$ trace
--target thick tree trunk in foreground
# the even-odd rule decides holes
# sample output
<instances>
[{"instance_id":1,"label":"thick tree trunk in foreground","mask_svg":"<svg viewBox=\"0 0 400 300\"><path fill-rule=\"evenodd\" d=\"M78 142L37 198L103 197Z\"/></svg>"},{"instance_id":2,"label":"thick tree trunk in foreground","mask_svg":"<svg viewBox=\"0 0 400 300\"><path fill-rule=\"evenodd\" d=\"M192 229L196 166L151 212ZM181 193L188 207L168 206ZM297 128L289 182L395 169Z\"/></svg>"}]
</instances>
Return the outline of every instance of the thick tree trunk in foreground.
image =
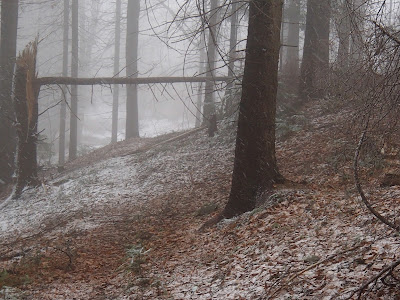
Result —
<instances>
[{"instance_id":1,"label":"thick tree trunk in foreground","mask_svg":"<svg viewBox=\"0 0 400 300\"><path fill-rule=\"evenodd\" d=\"M0 182L10 182L14 168L14 160L16 144L16 139L13 124L15 117L12 101L12 85L16 53L17 32L18 18L18 0L13 1L1 1L1 29L0 52Z\"/></svg>"},{"instance_id":2,"label":"thick tree trunk in foreground","mask_svg":"<svg viewBox=\"0 0 400 300\"><path fill-rule=\"evenodd\" d=\"M138 47L139 27L140 5L140 0L128 0L127 23L126 53L126 76L134 78L138 76ZM135 137L139 137L139 127L138 104L138 96L137 85L128 85L127 88L126 113L126 139Z\"/></svg>"},{"instance_id":3,"label":"thick tree trunk in foreground","mask_svg":"<svg viewBox=\"0 0 400 300\"><path fill-rule=\"evenodd\" d=\"M17 124L16 126L18 138L17 161L17 182L14 191L13 198L18 198L26 186L34 186L38 184L37 171L37 153L36 149L37 137L38 113L38 101L39 86L34 84L36 63L37 41L28 46L18 58L15 78L15 97L14 102Z\"/></svg>"},{"instance_id":4,"label":"thick tree trunk in foreground","mask_svg":"<svg viewBox=\"0 0 400 300\"><path fill-rule=\"evenodd\" d=\"M114 76L119 77L118 73L119 73L120 54L121 26L121 0L116 0L116 12L115 35L114 59ZM119 92L119 85L115 84L113 88L113 95L112 118L112 132L111 143L116 143L118 138L118 124Z\"/></svg>"},{"instance_id":5,"label":"thick tree trunk in foreground","mask_svg":"<svg viewBox=\"0 0 400 300\"><path fill-rule=\"evenodd\" d=\"M77 156L78 130L78 89L76 85L71 85L71 102L70 125L70 133L69 156L69 160L74 160ZM79 49L78 44L78 38L79 34L78 29L78 17L79 9L78 0L72 0L72 41L71 46L72 50L71 71L71 77L78 77L78 64L79 66L78 57L78 53Z\"/></svg>"},{"instance_id":6,"label":"thick tree trunk in foreground","mask_svg":"<svg viewBox=\"0 0 400 300\"><path fill-rule=\"evenodd\" d=\"M280 43L280 32L282 13L282 0L265 1L259 0L250 1L248 36L247 42L245 66L242 87L242 96L240 104L239 118L235 154L235 158L231 191L229 200L222 214L225 217L229 218L253 209L259 196L272 187L279 174L276 163L275 150L275 129L276 99L278 80L278 67Z\"/></svg>"},{"instance_id":7,"label":"thick tree trunk in foreground","mask_svg":"<svg viewBox=\"0 0 400 300\"><path fill-rule=\"evenodd\" d=\"M303 59L301 69L299 92L300 96L305 100L308 98L314 98L323 97L324 93L324 84L326 81L329 64L329 38L330 6L330 0L308 0L307 5L307 12L305 38L303 53Z\"/></svg>"},{"instance_id":8,"label":"thick tree trunk in foreground","mask_svg":"<svg viewBox=\"0 0 400 300\"><path fill-rule=\"evenodd\" d=\"M66 86L63 86L62 90L63 96L62 94L63 100L61 103L60 112L60 123L59 146L59 165L63 166L65 162L65 140L66 134L65 136L66 126L66 111L67 95L68 91ZM64 12L63 29L63 66L62 73L63 77L68 76L68 52L69 46L68 48L69 40L69 12L70 8L69 4L69 0L64 0L64 9L63 14Z\"/></svg>"}]
</instances>

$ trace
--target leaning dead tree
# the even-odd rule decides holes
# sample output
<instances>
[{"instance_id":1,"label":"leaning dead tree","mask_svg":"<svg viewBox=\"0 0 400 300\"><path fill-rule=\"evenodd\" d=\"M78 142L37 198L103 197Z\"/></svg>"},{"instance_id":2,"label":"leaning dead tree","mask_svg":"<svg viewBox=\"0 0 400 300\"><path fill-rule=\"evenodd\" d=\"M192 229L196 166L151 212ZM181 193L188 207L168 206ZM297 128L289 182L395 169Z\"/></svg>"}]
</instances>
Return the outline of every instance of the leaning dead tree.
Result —
<instances>
[{"instance_id":1,"label":"leaning dead tree","mask_svg":"<svg viewBox=\"0 0 400 300\"><path fill-rule=\"evenodd\" d=\"M12 198L18 198L26 186L33 186L38 184L37 171L37 153L36 149L37 137L38 111L38 95L40 86L35 83L36 75L36 64L37 40L28 45L18 57L16 61L15 85L14 92L15 96L14 100L14 104L16 116L16 130L18 138L17 159L17 169L16 167L17 181Z\"/></svg>"}]
</instances>

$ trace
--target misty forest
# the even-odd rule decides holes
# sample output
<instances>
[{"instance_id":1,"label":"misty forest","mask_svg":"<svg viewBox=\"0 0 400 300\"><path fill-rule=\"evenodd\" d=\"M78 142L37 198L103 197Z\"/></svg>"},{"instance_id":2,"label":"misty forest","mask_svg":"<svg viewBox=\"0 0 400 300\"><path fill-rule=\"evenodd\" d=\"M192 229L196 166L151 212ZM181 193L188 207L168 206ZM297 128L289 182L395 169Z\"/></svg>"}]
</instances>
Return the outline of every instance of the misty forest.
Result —
<instances>
[{"instance_id":1,"label":"misty forest","mask_svg":"<svg viewBox=\"0 0 400 300\"><path fill-rule=\"evenodd\" d=\"M1 0L0 68L0 299L304 299L400 299L400 0Z\"/></svg>"}]
</instances>

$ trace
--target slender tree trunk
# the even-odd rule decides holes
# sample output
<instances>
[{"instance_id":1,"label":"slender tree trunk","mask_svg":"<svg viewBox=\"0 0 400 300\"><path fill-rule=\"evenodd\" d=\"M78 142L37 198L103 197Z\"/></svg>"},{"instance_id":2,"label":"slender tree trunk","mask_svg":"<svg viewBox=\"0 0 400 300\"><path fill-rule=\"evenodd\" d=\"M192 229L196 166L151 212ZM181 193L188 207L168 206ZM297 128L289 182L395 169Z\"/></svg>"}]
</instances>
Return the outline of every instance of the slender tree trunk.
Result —
<instances>
[{"instance_id":1,"label":"slender tree trunk","mask_svg":"<svg viewBox=\"0 0 400 300\"><path fill-rule=\"evenodd\" d=\"M222 214L225 217L229 218L253 209L258 198L266 191L272 188L273 184L279 173L276 165L275 148L275 128L276 100L278 81L278 68L280 44L280 32L282 13L282 0L265 1L261 0L252 0L250 4L248 33L244 74L242 85L242 95L240 105L232 185L229 200Z\"/></svg>"},{"instance_id":2,"label":"slender tree trunk","mask_svg":"<svg viewBox=\"0 0 400 300\"><path fill-rule=\"evenodd\" d=\"M13 198L18 198L22 192L24 187L37 185L39 181L37 175L37 153L36 149L38 121L38 97L40 86L34 84L35 74L37 46L37 41L29 45L18 58L15 79L15 94L14 104L16 113L18 142L17 159L17 182L14 191Z\"/></svg>"},{"instance_id":3,"label":"slender tree trunk","mask_svg":"<svg viewBox=\"0 0 400 300\"><path fill-rule=\"evenodd\" d=\"M389 26L392 26L393 24L392 17L393 19L393 0L390 0L389 3Z\"/></svg>"},{"instance_id":4,"label":"slender tree trunk","mask_svg":"<svg viewBox=\"0 0 400 300\"><path fill-rule=\"evenodd\" d=\"M283 45L285 44L285 37L284 35L286 27L286 17L285 0L283 0L282 14L282 18L280 36L280 40L281 46L280 44L279 65L279 71L281 74L283 70L284 60L284 49Z\"/></svg>"},{"instance_id":5,"label":"slender tree trunk","mask_svg":"<svg viewBox=\"0 0 400 300\"><path fill-rule=\"evenodd\" d=\"M86 13L86 0L79 0L79 6L78 8L79 12L78 21L80 34L78 38L79 40L79 55L78 53L79 61L80 73L86 76L85 72L88 66L87 48L90 47L92 36L91 38L89 31L92 29L86 24L88 23Z\"/></svg>"},{"instance_id":6,"label":"slender tree trunk","mask_svg":"<svg viewBox=\"0 0 400 300\"><path fill-rule=\"evenodd\" d=\"M364 24L365 10L366 10L364 0L353 0L349 3L351 3L351 26L350 53L351 63L353 66L362 64L363 50L364 41L363 43Z\"/></svg>"},{"instance_id":7,"label":"slender tree trunk","mask_svg":"<svg viewBox=\"0 0 400 300\"><path fill-rule=\"evenodd\" d=\"M63 166L65 162L65 142L66 120L66 111L67 95L68 91L66 86L63 86L62 90L63 96L62 94L63 100L61 103L60 114L60 126L59 149L59 165ZM69 0L64 0L64 10L63 33L63 62L62 73L63 77L68 76L68 52L69 46L68 48L69 41L68 43L69 37L69 12L70 8L69 4Z\"/></svg>"},{"instance_id":8,"label":"slender tree trunk","mask_svg":"<svg viewBox=\"0 0 400 300\"><path fill-rule=\"evenodd\" d=\"M78 31L79 29L78 38L79 43L78 58L78 73L84 77L88 76L90 68L90 59L88 56L88 50L94 42L92 35L92 27L88 25L89 23L87 15L87 0L78 0L79 4L78 11L79 11L78 18ZM82 144L83 131L84 127L84 118L86 109L87 101L78 101L77 140L77 145ZM80 99L88 99L88 90L84 87L77 87L77 93Z\"/></svg>"},{"instance_id":9,"label":"slender tree trunk","mask_svg":"<svg viewBox=\"0 0 400 300\"><path fill-rule=\"evenodd\" d=\"M307 5L307 12L305 38L303 53L303 59L301 69L301 73L299 91L300 96L304 99L310 98L323 97L324 93L324 81L327 77L327 73L329 65L329 38L330 6L330 0L308 0Z\"/></svg>"},{"instance_id":10,"label":"slender tree trunk","mask_svg":"<svg viewBox=\"0 0 400 300\"><path fill-rule=\"evenodd\" d=\"M235 74L235 62L236 58L237 38L237 34L238 12L237 14L238 6L238 0L233 0L232 3L231 14L230 19L231 23L230 32L230 45L228 69L228 77L234 78ZM230 115L234 110L233 106L234 92L234 80L232 79L228 84L226 88L227 94L225 114Z\"/></svg>"},{"instance_id":11,"label":"slender tree trunk","mask_svg":"<svg viewBox=\"0 0 400 300\"><path fill-rule=\"evenodd\" d=\"M199 53L200 51L199 60L200 58L199 67L199 72L200 76L203 76L206 70L205 67L206 56L205 33L201 35L199 45ZM195 127L199 127L201 124L201 112L202 108L203 90L203 83L199 83L198 87L198 91L196 107L196 116Z\"/></svg>"},{"instance_id":12,"label":"slender tree trunk","mask_svg":"<svg viewBox=\"0 0 400 300\"><path fill-rule=\"evenodd\" d=\"M90 24L88 30L89 36L87 40L88 42L86 47L85 47L87 64L90 65L92 60L93 49L93 45L94 47L96 41L96 37L98 33L99 18L101 3L99 0L92 0L91 5L91 13Z\"/></svg>"},{"instance_id":13,"label":"slender tree trunk","mask_svg":"<svg viewBox=\"0 0 400 300\"><path fill-rule=\"evenodd\" d=\"M340 3L340 14L339 12L340 17L337 25L338 27L338 36L339 40L338 55L337 61L339 69L345 70L348 66L349 61L350 39L350 10L349 4L347 0L342 0Z\"/></svg>"},{"instance_id":14,"label":"slender tree trunk","mask_svg":"<svg viewBox=\"0 0 400 300\"><path fill-rule=\"evenodd\" d=\"M140 5L140 0L128 0L127 25L126 52L126 73L127 77L138 77L138 47L139 27ZM126 139L135 137L139 137L139 127L138 104L138 96L137 85L127 85L126 118Z\"/></svg>"},{"instance_id":15,"label":"slender tree trunk","mask_svg":"<svg viewBox=\"0 0 400 300\"><path fill-rule=\"evenodd\" d=\"M120 26L121 20L121 0L116 0L116 17L115 30L114 65L114 76L119 77L118 73L120 68L119 64L120 62L120 48L121 24ZM111 143L116 143L118 138L118 124L119 92L119 85L114 85L113 90L113 95L112 118L112 132Z\"/></svg>"},{"instance_id":16,"label":"slender tree trunk","mask_svg":"<svg viewBox=\"0 0 400 300\"><path fill-rule=\"evenodd\" d=\"M299 74L299 47L300 25L300 4L301 4L299 0L288 0L287 16L288 20L288 28L287 49L286 62L284 67L284 71L285 75L290 77L292 81L294 79L297 81Z\"/></svg>"},{"instance_id":17,"label":"slender tree trunk","mask_svg":"<svg viewBox=\"0 0 400 300\"><path fill-rule=\"evenodd\" d=\"M77 142L78 108L78 92L77 85L71 85L71 103L70 126L70 134L69 155L69 159L72 160L77 157ZM78 19L79 9L78 0L72 0L72 42L71 46L72 50L71 69L71 76L77 78L78 76L78 55L79 51L78 38Z\"/></svg>"},{"instance_id":18,"label":"slender tree trunk","mask_svg":"<svg viewBox=\"0 0 400 300\"><path fill-rule=\"evenodd\" d=\"M12 84L14 71L16 52L18 17L18 12L19 2L17 0L13 1L1 1L1 28L0 51L0 138L0 186L2 182L6 183L11 181L12 175L14 168L14 161L16 145L16 135L13 125L15 119L15 115L12 100Z\"/></svg>"},{"instance_id":19,"label":"slender tree trunk","mask_svg":"<svg viewBox=\"0 0 400 300\"><path fill-rule=\"evenodd\" d=\"M206 77L214 77L216 61L216 53L217 33L216 29L217 25L218 15L218 0L210 0L210 17L208 22L209 30L208 40L207 47L207 68ZM204 118L203 123L210 127L211 123L210 122L212 116L216 114L216 111L214 97L214 87L215 89L214 81L211 80L206 82L205 87L205 96L204 101L203 114Z\"/></svg>"}]
</instances>

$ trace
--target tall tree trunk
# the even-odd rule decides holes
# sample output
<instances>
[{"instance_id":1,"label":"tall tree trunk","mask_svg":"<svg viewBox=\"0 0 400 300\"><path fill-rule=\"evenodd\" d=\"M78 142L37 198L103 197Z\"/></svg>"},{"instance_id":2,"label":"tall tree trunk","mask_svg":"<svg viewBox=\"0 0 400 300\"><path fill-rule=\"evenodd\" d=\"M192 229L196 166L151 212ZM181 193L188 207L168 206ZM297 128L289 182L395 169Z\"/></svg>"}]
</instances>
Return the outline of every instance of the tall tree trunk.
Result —
<instances>
[{"instance_id":1,"label":"tall tree trunk","mask_svg":"<svg viewBox=\"0 0 400 300\"><path fill-rule=\"evenodd\" d=\"M118 73L120 68L119 64L120 62L120 51L121 29L121 0L116 0L116 17L115 30L114 65L114 76L119 77ZM112 132L111 143L116 143L118 138L118 124L119 92L119 85L114 85L113 90L113 95L112 118Z\"/></svg>"},{"instance_id":2,"label":"tall tree trunk","mask_svg":"<svg viewBox=\"0 0 400 300\"><path fill-rule=\"evenodd\" d=\"M363 42L364 26L364 20L366 12L365 2L362 0L351 0L351 30L350 51L351 65L358 65L362 64L363 50L364 40Z\"/></svg>"},{"instance_id":3,"label":"tall tree trunk","mask_svg":"<svg viewBox=\"0 0 400 300\"><path fill-rule=\"evenodd\" d=\"M78 21L80 32L80 36L78 37L79 41L79 55L78 53L79 60L79 64L81 76L85 74L88 67L87 48L90 46L92 37L91 36L91 27L87 26L88 22L86 14L86 0L79 0L79 9L78 7L79 12Z\"/></svg>"},{"instance_id":4,"label":"tall tree trunk","mask_svg":"<svg viewBox=\"0 0 400 300\"><path fill-rule=\"evenodd\" d=\"M18 12L19 2L17 0L13 1L1 1L1 28L0 51L0 138L0 186L2 182L6 183L11 181L12 175L14 168L14 160L16 145L16 134L13 125L15 119L15 115L12 100L12 84L14 71L16 52L18 17Z\"/></svg>"},{"instance_id":5,"label":"tall tree trunk","mask_svg":"<svg viewBox=\"0 0 400 300\"><path fill-rule=\"evenodd\" d=\"M280 36L280 42L281 44L280 48L279 61L279 71L280 73L283 71L284 59L284 49L283 45L285 44L285 38L284 34L286 27L286 17L285 0L283 0L282 14L282 18Z\"/></svg>"},{"instance_id":6,"label":"tall tree trunk","mask_svg":"<svg viewBox=\"0 0 400 300\"><path fill-rule=\"evenodd\" d=\"M282 0L265 1L261 0L250 1L248 33L244 74L242 85L242 95L240 105L232 185L229 200L222 214L225 217L229 218L250 210L254 208L258 197L271 188L279 173L277 167L275 153L275 129L276 99L278 83L278 68L280 44L280 32L282 13Z\"/></svg>"},{"instance_id":7,"label":"tall tree trunk","mask_svg":"<svg viewBox=\"0 0 400 300\"><path fill-rule=\"evenodd\" d=\"M70 134L69 155L69 159L72 160L77 157L77 142L78 108L78 89L77 85L71 85L71 102L70 125ZM79 50L78 39L78 21L79 7L78 0L72 0L72 42L71 46L72 50L71 67L71 76L77 78L78 76L78 56Z\"/></svg>"},{"instance_id":8,"label":"tall tree trunk","mask_svg":"<svg viewBox=\"0 0 400 300\"><path fill-rule=\"evenodd\" d=\"M93 42L92 32L87 15L87 0L78 0L79 4L78 11L79 9L78 20L78 31L79 29L78 38L79 43L78 58L78 70L79 76L85 77L88 75L90 68L90 60L88 56L88 50L91 46ZM82 143L83 136L84 120L87 102L85 101L78 101L77 128L77 145L81 145ZM85 87L77 87L77 93L80 99L88 99L88 89Z\"/></svg>"},{"instance_id":9,"label":"tall tree trunk","mask_svg":"<svg viewBox=\"0 0 400 300\"><path fill-rule=\"evenodd\" d=\"M204 76L205 70L206 52L206 48L205 41L206 37L205 33L202 33L200 38L199 47L199 53L200 51L199 58L200 59L199 66L199 72L200 76ZM198 88L198 92L196 104L196 116L195 127L200 127L201 123L201 112L202 108L203 90L203 83L199 83Z\"/></svg>"},{"instance_id":10,"label":"tall tree trunk","mask_svg":"<svg viewBox=\"0 0 400 300\"><path fill-rule=\"evenodd\" d=\"M101 1L97 0L92 0L91 5L91 13L90 24L88 30L89 36L87 40L88 41L87 46L86 48L85 46L87 64L91 63L92 59L93 45L94 47L96 41L96 37L98 33L99 15L100 13Z\"/></svg>"},{"instance_id":11,"label":"tall tree trunk","mask_svg":"<svg viewBox=\"0 0 400 300\"><path fill-rule=\"evenodd\" d=\"M140 0L128 0L127 23L126 53L126 73L127 77L138 77L138 47L139 27L140 5ZM126 139L135 137L139 137L139 127L138 104L138 96L137 85L128 85L127 88L126 115Z\"/></svg>"},{"instance_id":12,"label":"tall tree trunk","mask_svg":"<svg viewBox=\"0 0 400 300\"><path fill-rule=\"evenodd\" d=\"M350 39L350 15L351 11L348 0L341 0L339 6L339 10L340 8L339 14L340 18L339 18L337 26L339 42L337 62L339 69L345 70L348 66L349 61Z\"/></svg>"},{"instance_id":13,"label":"tall tree trunk","mask_svg":"<svg viewBox=\"0 0 400 300\"><path fill-rule=\"evenodd\" d=\"M209 10L210 17L208 21L209 31L207 47L207 68L206 77L214 77L216 61L216 53L217 33L216 29L217 25L218 15L218 0L211 0L210 3L210 12ZM216 111L214 99L214 82L211 80L206 82L205 87L205 94L203 112L203 116L204 118L203 123L206 124L210 129L212 116L216 114Z\"/></svg>"},{"instance_id":14,"label":"tall tree trunk","mask_svg":"<svg viewBox=\"0 0 400 300\"><path fill-rule=\"evenodd\" d=\"M63 101L61 102L60 115L60 127L59 148L59 165L63 166L65 162L65 139L66 123L66 119L67 87L63 85L62 90L63 96ZM69 46L68 48L69 40L69 12L70 8L69 4L69 0L64 0L64 5L63 36L63 60L62 73L63 77L68 76L68 54Z\"/></svg>"},{"instance_id":15,"label":"tall tree trunk","mask_svg":"<svg viewBox=\"0 0 400 300\"><path fill-rule=\"evenodd\" d=\"M238 12L237 14L238 6L238 0L233 0L232 3L231 14L230 19L231 23L230 32L230 45L228 69L228 77L234 78L235 72L236 49L237 47L237 34ZM227 93L226 94L226 103L225 114L228 115L232 114L234 110L233 106L234 92L234 80L232 79L228 84L226 88Z\"/></svg>"},{"instance_id":16,"label":"tall tree trunk","mask_svg":"<svg viewBox=\"0 0 400 300\"><path fill-rule=\"evenodd\" d=\"M308 0L307 5L307 12L305 38L303 53L303 59L301 69L301 73L299 91L300 96L304 99L322 97L324 94L324 81L327 77L327 73L329 65L329 38L330 6L330 0Z\"/></svg>"},{"instance_id":17,"label":"tall tree trunk","mask_svg":"<svg viewBox=\"0 0 400 300\"><path fill-rule=\"evenodd\" d=\"M297 81L299 74L299 47L300 25L300 12L301 4L299 0L288 0L287 16L288 20L288 35L287 42L288 46L287 49L286 62L284 68L284 73L291 78L291 80L295 79Z\"/></svg>"},{"instance_id":18,"label":"tall tree trunk","mask_svg":"<svg viewBox=\"0 0 400 300\"><path fill-rule=\"evenodd\" d=\"M37 140L38 116L38 97L40 86L34 84L35 80L36 66L37 40L34 43L29 45L18 58L15 78L15 94L14 104L16 113L18 142L17 159L17 182L14 191L13 198L18 198L26 186L33 186L38 184L37 169L37 150L36 146Z\"/></svg>"}]
</instances>

